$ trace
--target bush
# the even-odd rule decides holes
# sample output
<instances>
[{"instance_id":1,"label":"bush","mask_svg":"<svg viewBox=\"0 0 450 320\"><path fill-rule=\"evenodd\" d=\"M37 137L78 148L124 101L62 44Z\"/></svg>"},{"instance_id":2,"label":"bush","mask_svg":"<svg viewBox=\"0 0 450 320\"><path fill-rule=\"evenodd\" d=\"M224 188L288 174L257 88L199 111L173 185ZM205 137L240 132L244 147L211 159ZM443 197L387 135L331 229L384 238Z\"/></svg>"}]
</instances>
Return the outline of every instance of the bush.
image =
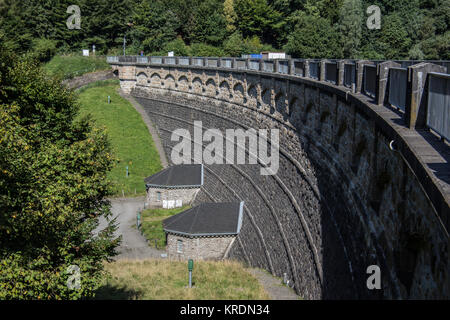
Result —
<instances>
[{"instance_id":1,"label":"bush","mask_svg":"<svg viewBox=\"0 0 450 320\"><path fill-rule=\"evenodd\" d=\"M164 48L165 52L166 51L164 55L167 55L168 52L173 51L175 56L188 56L189 54L189 49L185 44L181 37L167 43Z\"/></svg>"},{"instance_id":2,"label":"bush","mask_svg":"<svg viewBox=\"0 0 450 320\"><path fill-rule=\"evenodd\" d=\"M191 45L190 50L190 55L192 56L213 57L219 57L224 55L224 52L222 48L202 43L195 43Z\"/></svg>"},{"instance_id":3,"label":"bush","mask_svg":"<svg viewBox=\"0 0 450 320\"><path fill-rule=\"evenodd\" d=\"M224 53L229 56L235 56L239 57L243 54L259 53L263 51L276 51L271 45L263 44L257 36L254 36L250 38L244 39L239 32L235 32L225 41L224 46Z\"/></svg>"},{"instance_id":4,"label":"bush","mask_svg":"<svg viewBox=\"0 0 450 320\"><path fill-rule=\"evenodd\" d=\"M57 42L53 40L42 38L44 39L37 39L33 41L31 56L41 62L45 62L50 61L51 58L55 55L57 50L56 47Z\"/></svg>"}]
</instances>

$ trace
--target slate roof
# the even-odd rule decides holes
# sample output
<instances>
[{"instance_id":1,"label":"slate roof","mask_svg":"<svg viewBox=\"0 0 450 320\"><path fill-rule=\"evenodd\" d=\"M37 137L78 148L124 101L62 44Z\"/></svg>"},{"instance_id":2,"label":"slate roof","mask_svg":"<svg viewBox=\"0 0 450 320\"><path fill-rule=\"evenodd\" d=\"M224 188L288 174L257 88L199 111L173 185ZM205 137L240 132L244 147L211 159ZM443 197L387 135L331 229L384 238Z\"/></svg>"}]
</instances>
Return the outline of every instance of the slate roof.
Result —
<instances>
[{"instance_id":1,"label":"slate roof","mask_svg":"<svg viewBox=\"0 0 450 320\"><path fill-rule=\"evenodd\" d=\"M177 165L171 166L155 174L144 179L145 184L150 187L200 187L203 183L203 164L183 164L181 165Z\"/></svg>"},{"instance_id":2,"label":"slate roof","mask_svg":"<svg viewBox=\"0 0 450 320\"><path fill-rule=\"evenodd\" d=\"M231 202L229 203L204 203L163 220L163 228L165 232L191 236L204 236L227 235L235 235L239 233L242 224L243 208L244 202Z\"/></svg>"}]
</instances>

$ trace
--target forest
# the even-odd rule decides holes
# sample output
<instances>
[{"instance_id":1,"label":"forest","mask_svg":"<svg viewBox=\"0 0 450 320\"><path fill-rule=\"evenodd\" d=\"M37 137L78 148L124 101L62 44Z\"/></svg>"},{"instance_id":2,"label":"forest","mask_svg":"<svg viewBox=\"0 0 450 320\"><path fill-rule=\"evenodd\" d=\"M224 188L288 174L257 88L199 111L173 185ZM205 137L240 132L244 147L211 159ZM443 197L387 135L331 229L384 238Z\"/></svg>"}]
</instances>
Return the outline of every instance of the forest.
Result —
<instances>
[{"instance_id":1,"label":"forest","mask_svg":"<svg viewBox=\"0 0 450 320\"><path fill-rule=\"evenodd\" d=\"M258 53L264 50L282 50L296 58L349 58L382 59L450 59L450 0L240 0L40 0L0 0L0 37L7 48L19 53L28 53L43 61L50 59L53 55L79 52L82 48L90 50L95 43L98 54L123 54L123 41L126 36L126 54L136 55L143 51L145 55L167 55L167 51L174 51L176 55L209 56L237 56L250 53ZM368 18L367 7L377 5L381 11L381 29L369 29L366 24ZM78 5L81 12L81 29L69 29L66 23L71 14L66 11L70 5Z\"/></svg>"}]
</instances>

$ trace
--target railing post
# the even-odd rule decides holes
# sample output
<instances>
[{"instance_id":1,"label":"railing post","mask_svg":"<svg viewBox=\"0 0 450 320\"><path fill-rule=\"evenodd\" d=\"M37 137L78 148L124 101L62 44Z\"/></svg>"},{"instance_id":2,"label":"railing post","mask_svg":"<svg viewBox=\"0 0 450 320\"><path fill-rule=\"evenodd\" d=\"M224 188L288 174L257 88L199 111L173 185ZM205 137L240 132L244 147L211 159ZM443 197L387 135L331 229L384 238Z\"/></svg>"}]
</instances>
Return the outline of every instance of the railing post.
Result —
<instances>
[{"instance_id":1,"label":"railing post","mask_svg":"<svg viewBox=\"0 0 450 320\"><path fill-rule=\"evenodd\" d=\"M366 60L361 60L356 62L356 93L361 93L362 89L363 80L364 72L364 65L374 65L374 63L370 61Z\"/></svg>"},{"instance_id":2,"label":"railing post","mask_svg":"<svg viewBox=\"0 0 450 320\"><path fill-rule=\"evenodd\" d=\"M295 63L294 59L289 59L288 66L289 70L288 68L288 74L293 75L295 74Z\"/></svg>"},{"instance_id":3,"label":"railing post","mask_svg":"<svg viewBox=\"0 0 450 320\"><path fill-rule=\"evenodd\" d=\"M277 59L275 60L274 61L274 73L279 73L279 60Z\"/></svg>"},{"instance_id":4,"label":"railing post","mask_svg":"<svg viewBox=\"0 0 450 320\"><path fill-rule=\"evenodd\" d=\"M344 71L345 60L340 60L338 61L337 62L338 75L337 78L337 85L340 86L344 86Z\"/></svg>"},{"instance_id":5,"label":"railing post","mask_svg":"<svg viewBox=\"0 0 450 320\"><path fill-rule=\"evenodd\" d=\"M378 77L376 95L376 101L379 106L384 105L386 101L387 97L386 93L388 90L388 85L387 87L389 75L389 68L394 67L398 67L402 66L400 64L393 61L387 61L382 63L381 63L377 66L378 72Z\"/></svg>"},{"instance_id":6,"label":"railing post","mask_svg":"<svg viewBox=\"0 0 450 320\"><path fill-rule=\"evenodd\" d=\"M233 58L232 60L232 64L231 68L236 69L237 67L236 62L236 58Z\"/></svg>"},{"instance_id":7,"label":"railing post","mask_svg":"<svg viewBox=\"0 0 450 320\"><path fill-rule=\"evenodd\" d=\"M326 79L326 62L327 64L328 60L321 60L320 63L320 71L319 80L321 81L325 81Z\"/></svg>"},{"instance_id":8,"label":"railing post","mask_svg":"<svg viewBox=\"0 0 450 320\"><path fill-rule=\"evenodd\" d=\"M309 59L306 59L304 62L304 77L309 78L310 78L310 72Z\"/></svg>"},{"instance_id":9,"label":"railing post","mask_svg":"<svg viewBox=\"0 0 450 320\"><path fill-rule=\"evenodd\" d=\"M428 63L420 63L415 65L408 67L408 78L407 95L405 115L405 123L410 129L415 128L419 129L425 127L426 125L427 94L425 89L427 82L426 83L428 73L431 72L446 73L447 68L439 65Z\"/></svg>"}]
</instances>

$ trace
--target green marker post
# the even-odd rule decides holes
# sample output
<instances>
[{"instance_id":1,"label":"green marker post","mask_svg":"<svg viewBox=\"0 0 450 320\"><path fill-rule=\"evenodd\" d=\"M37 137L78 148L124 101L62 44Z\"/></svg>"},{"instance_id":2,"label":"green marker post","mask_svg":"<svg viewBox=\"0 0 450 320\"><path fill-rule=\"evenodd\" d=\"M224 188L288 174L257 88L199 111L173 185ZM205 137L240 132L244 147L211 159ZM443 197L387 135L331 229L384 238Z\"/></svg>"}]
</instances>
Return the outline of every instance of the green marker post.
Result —
<instances>
[{"instance_id":1,"label":"green marker post","mask_svg":"<svg viewBox=\"0 0 450 320\"><path fill-rule=\"evenodd\" d=\"M192 259L189 259L188 262L189 279L189 288L193 287L192 286L192 275L193 267L194 263Z\"/></svg>"}]
</instances>

